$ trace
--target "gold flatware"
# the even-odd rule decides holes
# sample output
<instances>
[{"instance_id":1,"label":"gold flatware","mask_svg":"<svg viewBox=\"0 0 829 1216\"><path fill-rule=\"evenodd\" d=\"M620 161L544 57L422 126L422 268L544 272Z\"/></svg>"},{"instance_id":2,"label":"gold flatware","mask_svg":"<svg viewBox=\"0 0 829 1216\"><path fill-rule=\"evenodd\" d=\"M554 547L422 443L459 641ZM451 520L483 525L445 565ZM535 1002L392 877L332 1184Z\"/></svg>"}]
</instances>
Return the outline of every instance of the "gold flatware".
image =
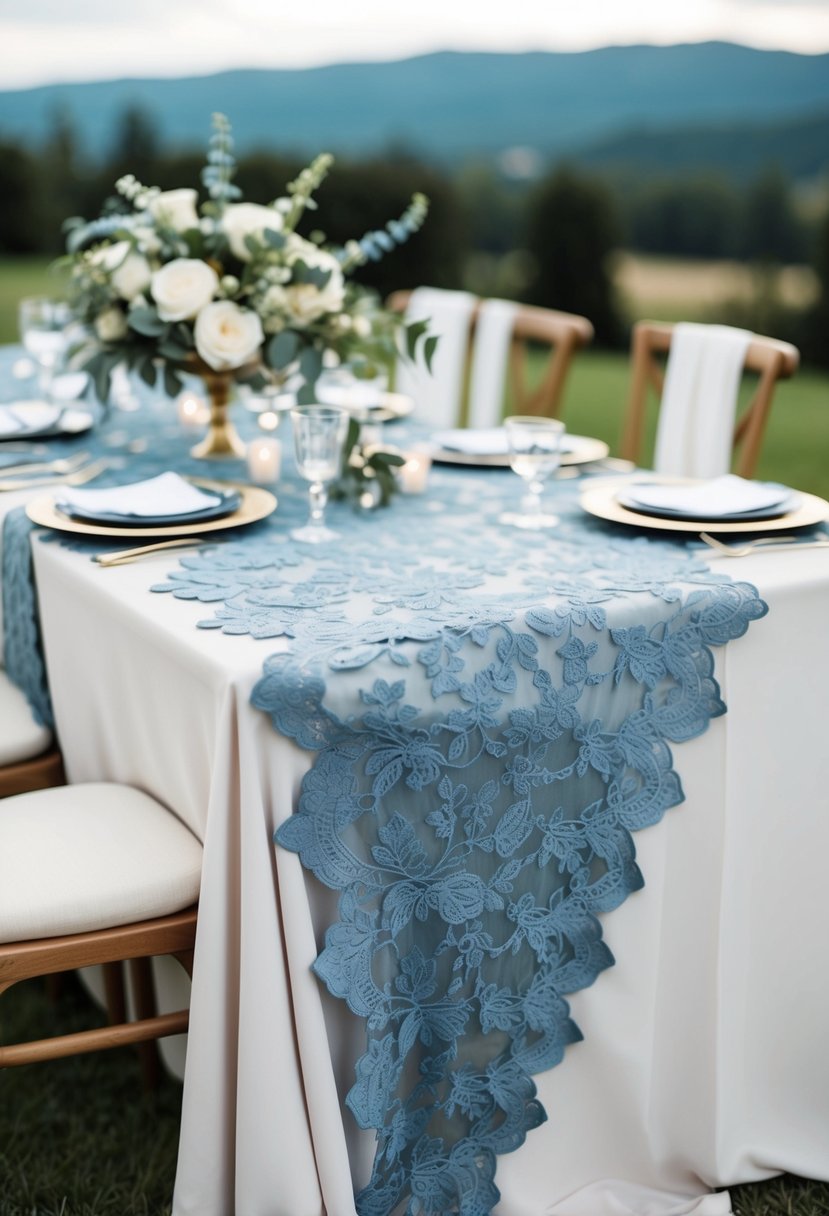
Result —
<instances>
[{"instance_id":1,"label":"gold flatware","mask_svg":"<svg viewBox=\"0 0 829 1216\"><path fill-rule=\"evenodd\" d=\"M37 474L43 473L44 475L48 473L67 474L73 472L90 459L90 453L82 452L67 458L60 458L52 461L34 462L23 464L5 466L0 469L0 473L5 477L32 473Z\"/></svg>"},{"instance_id":2,"label":"gold flatware","mask_svg":"<svg viewBox=\"0 0 829 1216\"><path fill-rule=\"evenodd\" d=\"M699 537L716 552L732 557L744 557L761 550L779 549L784 550L829 547L829 537L809 540L803 540L796 536L778 536L758 538L743 545L731 545L723 543L706 532L702 532Z\"/></svg>"},{"instance_id":3,"label":"gold flatware","mask_svg":"<svg viewBox=\"0 0 829 1216\"><path fill-rule=\"evenodd\" d=\"M210 542L196 538L183 537L160 542L148 545L122 550L112 553L97 554L93 556L92 560L101 567L109 567L128 563L159 551L174 548L194 548Z\"/></svg>"},{"instance_id":4,"label":"gold flatware","mask_svg":"<svg viewBox=\"0 0 829 1216\"><path fill-rule=\"evenodd\" d=\"M60 476L48 475L44 477L0 479L0 492L11 492L22 489L35 488L54 485L80 486L94 479L107 469L109 462L105 460L98 460L80 469L66 475Z\"/></svg>"}]
</instances>

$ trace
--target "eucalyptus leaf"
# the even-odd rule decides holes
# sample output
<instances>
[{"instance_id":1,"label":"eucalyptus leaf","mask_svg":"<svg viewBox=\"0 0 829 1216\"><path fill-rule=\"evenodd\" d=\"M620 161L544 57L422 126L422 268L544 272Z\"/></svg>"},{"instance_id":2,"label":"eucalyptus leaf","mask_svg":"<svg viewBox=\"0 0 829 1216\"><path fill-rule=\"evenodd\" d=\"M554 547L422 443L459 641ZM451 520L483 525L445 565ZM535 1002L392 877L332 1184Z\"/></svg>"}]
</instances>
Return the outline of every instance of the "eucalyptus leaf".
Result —
<instances>
[{"instance_id":1,"label":"eucalyptus leaf","mask_svg":"<svg viewBox=\"0 0 829 1216\"><path fill-rule=\"evenodd\" d=\"M165 365L163 379L165 393L170 397L175 397L183 390L183 381L176 371L168 365Z\"/></svg>"},{"instance_id":2,"label":"eucalyptus leaf","mask_svg":"<svg viewBox=\"0 0 829 1216\"><path fill-rule=\"evenodd\" d=\"M302 352L299 359L299 364L300 372L306 381L315 383L321 373L322 367L322 352L313 347L306 347Z\"/></svg>"},{"instance_id":3,"label":"eucalyptus leaf","mask_svg":"<svg viewBox=\"0 0 829 1216\"><path fill-rule=\"evenodd\" d=\"M288 366L295 359L299 349L300 341L296 333L286 330L271 339L267 347L267 357L269 364L277 370L281 370Z\"/></svg>"},{"instance_id":4,"label":"eucalyptus leaf","mask_svg":"<svg viewBox=\"0 0 829 1216\"><path fill-rule=\"evenodd\" d=\"M157 377L157 370L152 356L147 355L143 360L138 367L138 373L142 381L151 388L155 388Z\"/></svg>"},{"instance_id":5,"label":"eucalyptus leaf","mask_svg":"<svg viewBox=\"0 0 829 1216\"><path fill-rule=\"evenodd\" d=\"M305 382L297 392L297 402L302 405L315 404L316 398L316 386L315 382Z\"/></svg>"},{"instance_id":6,"label":"eucalyptus leaf","mask_svg":"<svg viewBox=\"0 0 829 1216\"><path fill-rule=\"evenodd\" d=\"M169 323L161 320L155 309L148 308L134 308L128 314L128 323L131 329L145 336L152 337L159 337L167 330Z\"/></svg>"}]
</instances>

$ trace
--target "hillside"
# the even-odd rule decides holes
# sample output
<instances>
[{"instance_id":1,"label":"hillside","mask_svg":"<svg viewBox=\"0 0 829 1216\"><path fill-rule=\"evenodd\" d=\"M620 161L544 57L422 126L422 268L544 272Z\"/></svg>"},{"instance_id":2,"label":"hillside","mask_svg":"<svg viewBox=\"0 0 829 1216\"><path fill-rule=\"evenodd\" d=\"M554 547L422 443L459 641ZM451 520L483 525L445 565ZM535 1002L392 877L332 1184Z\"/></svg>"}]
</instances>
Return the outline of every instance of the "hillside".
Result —
<instances>
[{"instance_id":1,"label":"hillside","mask_svg":"<svg viewBox=\"0 0 829 1216\"><path fill-rule=\"evenodd\" d=\"M829 112L829 55L809 56L716 43L664 47L638 46L604 48L580 53L493 54L442 52L390 63L341 64L302 70L238 70L205 77L76 83L0 93L0 136L39 142L45 138L58 112L72 118L85 149L108 149L119 114L129 105L138 105L152 117L167 146L203 146L212 112L219 108L231 117L241 151L262 146L303 153L321 148L358 155L377 152L394 143L444 162L472 155L490 155L517 144L535 148L544 158L583 151L586 147L636 129L640 153L645 156L643 140L678 127L696 128L705 135L714 126L755 125ZM647 156L663 156L671 141L652 144Z\"/></svg>"},{"instance_id":2,"label":"hillside","mask_svg":"<svg viewBox=\"0 0 829 1216\"><path fill-rule=\"evenodd\" d=\"M829 173L829 113L829 109L821 113L782 122L738 123L682 127L661 131L637 129L604 139L573 154L573 161L603 171L622 170L639 178L709 171L743 182L752 178L765 166L773 165L791 180L813 179Z\"/></svg>"}]
</instances>

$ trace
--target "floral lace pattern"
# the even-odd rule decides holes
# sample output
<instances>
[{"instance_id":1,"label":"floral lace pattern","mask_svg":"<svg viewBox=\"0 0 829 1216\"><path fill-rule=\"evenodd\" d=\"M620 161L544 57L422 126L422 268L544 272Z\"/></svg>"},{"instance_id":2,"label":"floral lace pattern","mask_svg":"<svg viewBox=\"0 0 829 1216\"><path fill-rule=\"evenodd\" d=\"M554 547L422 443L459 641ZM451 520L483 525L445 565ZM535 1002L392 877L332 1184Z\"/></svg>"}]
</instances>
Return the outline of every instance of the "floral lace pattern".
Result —
<instances>
[{"instance_id":1,"label":"floral lace pattern","mask_svg":"<svg viewBox=\"0 0 829 1216\"><path fill-rule=\"evenodd\" d=\"M315 970L331 992L367 1023L367 1044L346 1102L360 1126L378 1133L374 1172L356 1202L361 1216L488 1215L497 1201L496 1155L516 1149L545 1116L531 1077L555 1065L579 1034L565 996L590 984L613 962L597 920L643 884L631 833L655 823L684 797L669 745L695 736L725 710L713 672L712 648L738 637L767 610L753 587L709 570L686 545L613 532L584 519L566 482L557 487L558 531L531 539L498 526L496 514L517 488L508 474L437 475L434 494L350 525L346 540L312 555L286 539L259 538L188 556L156 591L218 605L200 627L290 640L268 660L251 699L281 732L318 754L303 784L299 810L276 835L322 883L340 892L338 921L329 927ZM288 517L301 501L287 496Z\"/></svg>"},{"instance_id":2,"label":"floral lace pattern","mask_svg":"<svg viewBox=\"0 0 829 1216\"><path fill-rule=\"evenodd\" d=\"M693 547L601 526L581 514L572 482L551 489L562 525L550 534L530 537L497 524L498 512L520 489L511 473L437 473L429 496L398 499L391 509L363 518L335 504L329 516L344 540L313 552L287 539L287 526L305 517L304 487L281 482L279 512L250 531L186 556L156 591L211 606L201 628L278 640L251 698L281 732L316 754L296 811L276 837L323 883L340 893L338 914L314 968L326 987L366 1023L367 1040L347 1102L359 1125L378 1134L373 1174L356 1201L360 1215L487 1216L500 1198L495 1180L497 1154L515 1150L545 1117L532 1077L559 1062L566 1046L580 1037L565 999L613 963L598 920L643 884L632 837L684 798L670 745L697 735L725 709L714 674L713 649L741 636L767 610L753 587L708 570ZM6 661L45 721L48 713L25 516L15 511L6 519L3 548ZM95 433L96 450L130 456L96 484L136 479L182 462L187 441L170 426L142 453L134 447L148 432L146 417L117 415ZM72 540L73 546L98 551L102 543Z\"/></svg>"}]
</instances>

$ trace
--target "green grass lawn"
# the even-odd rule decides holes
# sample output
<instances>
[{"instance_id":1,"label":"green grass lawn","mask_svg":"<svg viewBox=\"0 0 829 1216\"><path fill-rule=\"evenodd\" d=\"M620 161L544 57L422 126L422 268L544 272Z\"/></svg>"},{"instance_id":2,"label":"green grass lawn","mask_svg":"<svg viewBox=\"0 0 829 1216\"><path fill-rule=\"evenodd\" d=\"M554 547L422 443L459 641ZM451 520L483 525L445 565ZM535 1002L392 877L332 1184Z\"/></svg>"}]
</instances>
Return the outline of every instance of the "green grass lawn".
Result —
<instances>
[{"instance_id":1,"label":"green grass lawn","mask_svg":"<svg viewBox=\"0 0 829 1216\"><path fill-rule=\"evenodd\" d=\"M155 1094L142 1093L137 1054L127 1048L55 1062L0 1071L0 1216L169 1216L175 1175L182 1087L166 1077ZM52 1004L40 982L17 985L0 999L0 1040L10 1042L103 1024L101 1016L75 978L67 976L57 1004ZM787 1176L731 1189L735 1216L827 1216L829 1212L829 1185Z\"/></svg>"}]
</instances>

